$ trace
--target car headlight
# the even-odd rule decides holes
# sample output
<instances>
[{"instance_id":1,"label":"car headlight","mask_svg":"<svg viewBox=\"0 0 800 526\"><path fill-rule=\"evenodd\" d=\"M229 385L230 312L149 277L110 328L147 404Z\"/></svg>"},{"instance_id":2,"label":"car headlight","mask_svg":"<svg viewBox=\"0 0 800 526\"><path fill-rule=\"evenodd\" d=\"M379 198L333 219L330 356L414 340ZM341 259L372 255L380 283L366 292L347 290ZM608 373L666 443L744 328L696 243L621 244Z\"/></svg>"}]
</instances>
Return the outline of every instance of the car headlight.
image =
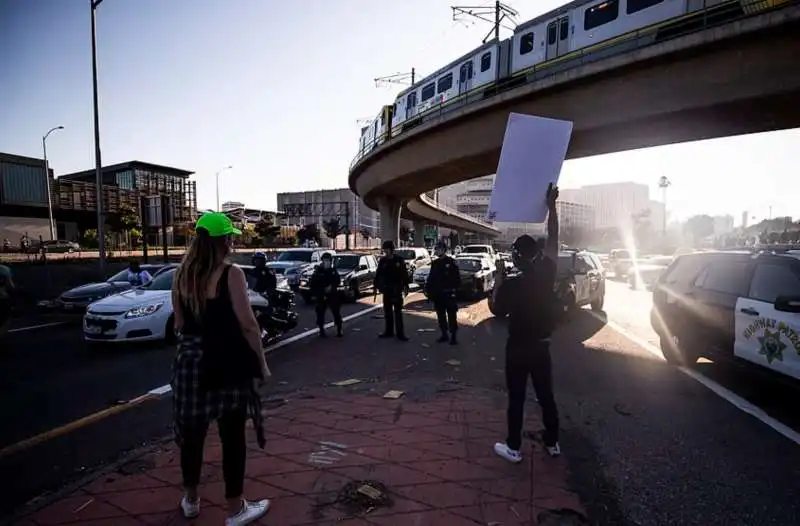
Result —
<instances>
[{"instance_id":1,"label":"car headlight","mask_svg":"<svg viewBox=\"0 0 800 526\"><path fill-rule=\"evenodd\" d=\"M132 309L128 311L124 314L124 318L135 318L147 316L152 314L156 312L163 306L163 302L159 302L161 303L156 303L137 307Z\"/></svg>"}]
</instances>

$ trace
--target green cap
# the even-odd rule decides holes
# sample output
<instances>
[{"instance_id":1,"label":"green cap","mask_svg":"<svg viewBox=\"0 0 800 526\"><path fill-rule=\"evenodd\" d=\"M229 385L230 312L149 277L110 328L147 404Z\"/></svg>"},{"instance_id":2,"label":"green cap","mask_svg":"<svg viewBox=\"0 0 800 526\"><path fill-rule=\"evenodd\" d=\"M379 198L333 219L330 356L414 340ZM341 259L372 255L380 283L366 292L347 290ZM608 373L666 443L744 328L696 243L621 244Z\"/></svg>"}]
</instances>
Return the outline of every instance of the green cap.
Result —
<instances>
[{"instance_id":1,"label":"green cap","mask_svg":"<svg viewBox=\"0 0 800 526\"><path fill-rule=\"evenodd\" d=\"M241 230L234 227L230 218L223 213L217 212L208 212L200 216L196 224L195 229L203 228L208 231L210 237L219 237L229 235L241 235Z\"/></svg>"}]
</instances>

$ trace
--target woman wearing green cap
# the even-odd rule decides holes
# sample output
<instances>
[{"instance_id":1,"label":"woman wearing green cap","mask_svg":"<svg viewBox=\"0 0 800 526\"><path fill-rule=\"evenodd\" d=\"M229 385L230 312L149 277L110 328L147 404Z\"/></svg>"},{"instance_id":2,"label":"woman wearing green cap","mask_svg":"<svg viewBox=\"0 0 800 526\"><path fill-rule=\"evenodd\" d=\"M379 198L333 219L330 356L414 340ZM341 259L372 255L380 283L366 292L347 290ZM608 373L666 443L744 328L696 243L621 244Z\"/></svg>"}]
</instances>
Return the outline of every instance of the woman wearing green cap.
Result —
<instances>
[{"instance_id":1,"label":"woman wearing green cap","mask_svg":"<svg viewBox=\"0 0 800 526\"><path fill-rule=\"evenodd\" d=\"M200 510L198 492L205 437L211 421L216 420L222 445L224 482L229 515L225 526L237 526L251 523L266 513L271 503L266 499L250 502L243 498L246 455L245 425L248 415L253 421L260 447L265 447L259 396L253 384L270 376L261 345L260 330L249 303L245 275L241 269L227 262L232 236L242 234L223 213L206 213L196 222L196 236L176 273L172 294L176 328L181 336L173 368L174 423L176 438L181 450L181 466L185 493L180 504L186 518L198 517Z\"/></svg>"}]
</instances>

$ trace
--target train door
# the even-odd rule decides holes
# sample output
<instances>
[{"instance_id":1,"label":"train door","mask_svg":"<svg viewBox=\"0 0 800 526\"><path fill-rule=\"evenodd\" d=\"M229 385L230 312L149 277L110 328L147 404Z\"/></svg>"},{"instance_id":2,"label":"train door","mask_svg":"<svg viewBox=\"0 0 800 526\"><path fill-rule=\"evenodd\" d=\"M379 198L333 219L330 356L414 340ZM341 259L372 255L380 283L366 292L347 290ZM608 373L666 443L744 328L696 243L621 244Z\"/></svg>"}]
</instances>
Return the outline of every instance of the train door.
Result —
<instances>
[{"instance_id":1,"label":"train door","mask_svg":"<svg viewBox=\"0 0 800 526\"><path fill-rule=\"evenodd\" d=\"M459 94L463 94L471 90L472 85L473 71L473 63L470 59L470 61L463 63L460 68L459 85Z\"/></svg>"},{"instance_id":2,"label":"train door","mask_svg":"<svg viewBox=\"0 0 800 526\"><path fill-rule=\"evenodd\" d=\"M416 92L411 92L413 93L408 94L406 102L406 119L410 119L415 115L416 111L417 97Z\"/></svg>"},{"instance_id":3,"label":"train door","mask_svg":"<svg viewBox=\"0 0 800 526\"><path fill-rule=\"evenodd\" d=\"M569 16L564 16L548 24L547 29L546 59L549 60L565 54L569 51Z\"/></svg>"}]
</instances>

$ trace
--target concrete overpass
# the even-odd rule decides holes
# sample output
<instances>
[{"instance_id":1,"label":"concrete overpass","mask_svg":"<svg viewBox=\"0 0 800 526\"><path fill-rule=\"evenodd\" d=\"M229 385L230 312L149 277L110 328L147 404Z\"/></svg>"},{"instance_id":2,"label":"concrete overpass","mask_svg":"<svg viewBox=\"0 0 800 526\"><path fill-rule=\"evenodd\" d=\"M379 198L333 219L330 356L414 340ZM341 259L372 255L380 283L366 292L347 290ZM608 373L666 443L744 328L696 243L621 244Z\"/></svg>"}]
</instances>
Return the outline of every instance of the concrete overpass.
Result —
<instances>
[{"instance_id":1,"label":"concrete overpass","mask_svg":"<svg viewBox=\"0 0 800 526\"><path fill-rule=\"evenodd\" d=\"M631 50L631 42L622 42L619 53L602 52L602 56L585 55L533 72L526 84L484 100L467 102L455 108L446 106L417 127L398 135L355 163L350 170L350 186L371 207L382 212L382 237L397 239L397 223L402 203L434 188L495 172L508 114L518 112L574 121L574 129L567 159L703 139L800 127L800 4L795 0L784 7Z\"/></svg>"}]
</instances>

